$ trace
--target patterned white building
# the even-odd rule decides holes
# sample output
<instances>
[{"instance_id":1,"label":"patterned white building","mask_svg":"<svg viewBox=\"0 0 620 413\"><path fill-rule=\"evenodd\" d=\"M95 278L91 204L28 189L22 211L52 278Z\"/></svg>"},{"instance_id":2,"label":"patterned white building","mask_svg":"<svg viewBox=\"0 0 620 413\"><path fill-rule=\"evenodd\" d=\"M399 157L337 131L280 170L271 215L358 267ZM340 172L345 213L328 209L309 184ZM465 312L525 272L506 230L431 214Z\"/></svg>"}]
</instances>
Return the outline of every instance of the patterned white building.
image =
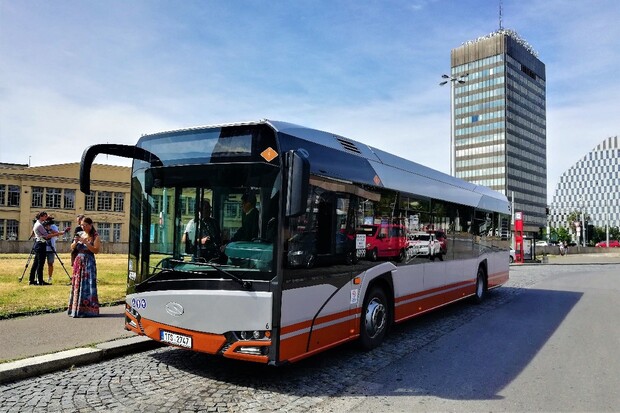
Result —
<instances>
[{"instance_id":1,"label":"patterned white building","mask_svg":"<svg viewBox=\"0 0 620 413\"><path fill-rule=\"evenodd\" d=\"M608 221L611 227L620 226L620 151L618 135L606 139L577 162L562 175L556 188L550 208L549 223L550 227L566 227L568 214L575 211L582 211L591 218L591 224L598 227L605 227Z\"/></svg>"}]
</instances>

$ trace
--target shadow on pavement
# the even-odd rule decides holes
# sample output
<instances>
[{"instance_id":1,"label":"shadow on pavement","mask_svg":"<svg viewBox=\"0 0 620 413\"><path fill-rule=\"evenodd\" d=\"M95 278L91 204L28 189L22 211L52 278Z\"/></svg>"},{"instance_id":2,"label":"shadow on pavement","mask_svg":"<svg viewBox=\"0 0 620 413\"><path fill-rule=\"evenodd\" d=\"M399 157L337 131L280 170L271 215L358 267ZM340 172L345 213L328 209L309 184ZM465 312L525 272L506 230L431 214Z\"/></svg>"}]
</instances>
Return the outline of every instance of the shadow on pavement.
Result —
<instances>
[{"instance_id":1,"label":"shadow on pavement","mask_svg":"<svg viewBox=\"0 0 620 413\"><path fill-rule=\"evenodd\" d=\"M408 396L418 393L450 399L497 399L500 391L526 368L581 297L582 293L528 289L511 298L514 289L503 287L490 293L488 305L476 306L464 301L449 306L430 314L421 316L397 326L382 346L370 352L363 352L353 343L319 354L298 363L276 367L236 361L175 348L166 348L155 351L150 356L174 369L178 369L196 376L251 388L259 392L273 392L306 397L322 397L340 393L364 381L379 381L381 389L376 395L386 394L397 396L399 391ZM381 371L389 371L389 376L381 379L376 375ZM407 365L417 366L408 370Z\"/></svg>"}]
</instances>

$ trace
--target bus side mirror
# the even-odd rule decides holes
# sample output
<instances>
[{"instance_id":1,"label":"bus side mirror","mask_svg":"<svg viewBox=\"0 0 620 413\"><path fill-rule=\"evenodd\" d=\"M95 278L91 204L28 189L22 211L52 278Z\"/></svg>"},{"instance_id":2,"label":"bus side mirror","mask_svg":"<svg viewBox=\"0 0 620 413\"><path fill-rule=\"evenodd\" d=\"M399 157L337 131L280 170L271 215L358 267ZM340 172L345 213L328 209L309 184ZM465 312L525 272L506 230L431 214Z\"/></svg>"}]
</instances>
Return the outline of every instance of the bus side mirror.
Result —
<instances>
[{"instance_id":1,"label":"bus side mirror","mask_svg":"<svg viewBox=\"0 0 620 413\"><path fill-rule=\"evenodd\" d=\"M80 190L85 194L90 194L90 177L92 164L97 155L102 154L108 154L133 159L143 160L150 163L152 167L159 166L163 166L162 162L157 156L142 148L130 145L110 144L99 144L90 146L84 150L80 165Z\"/></svg>"},{"instance_id":2,"label":"bus side mirror","mask_svg":"<svg viewBox=\"0 0 620 413\"><path fill-rule=\"evenodd\" d=\"M290 151L286 153L284 158L285 162L287 180L286 183L286 208L285 213L286 217L292 217L300 215L306 211L310 169L310 165L307 158L297 151Z\"/></svg>"}]
</instances>

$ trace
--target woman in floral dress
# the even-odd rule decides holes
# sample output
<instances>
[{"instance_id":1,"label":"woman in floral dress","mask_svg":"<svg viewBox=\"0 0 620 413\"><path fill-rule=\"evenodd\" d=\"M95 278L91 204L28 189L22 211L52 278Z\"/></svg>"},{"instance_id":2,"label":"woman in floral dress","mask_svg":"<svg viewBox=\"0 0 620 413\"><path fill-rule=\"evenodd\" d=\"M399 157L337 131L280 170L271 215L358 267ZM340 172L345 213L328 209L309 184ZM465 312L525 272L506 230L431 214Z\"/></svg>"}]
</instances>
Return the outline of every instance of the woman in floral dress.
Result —
<instances>
[{"instance_id":1,"label":"woman in floral dress","mask_svg":"<svg viewBox=\"0 0 620 413\"><path fill-rule=\"evenodd\" d=\"M69 316L74 317L91 317L99 315L99 305L97 291L97 274L95 256L99 251L101 247L100 237L95 229L91 218L85 217L81 222L82 232L76 235L70 249L77 251L77 255L73 264L72 286L69 300L68 311Z\"/></svg>"}]
</instances>

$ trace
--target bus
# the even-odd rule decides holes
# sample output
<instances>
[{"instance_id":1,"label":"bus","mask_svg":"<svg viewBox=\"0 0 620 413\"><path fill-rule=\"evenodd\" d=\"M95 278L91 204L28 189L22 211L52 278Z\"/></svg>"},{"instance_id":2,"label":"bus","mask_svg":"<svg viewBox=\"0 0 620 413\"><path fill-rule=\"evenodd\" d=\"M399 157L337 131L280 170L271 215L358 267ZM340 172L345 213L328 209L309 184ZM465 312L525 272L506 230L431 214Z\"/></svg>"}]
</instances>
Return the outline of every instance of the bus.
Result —
<instances>
[{"instance_id":1,"label":"bus","mask_svg":"<svg viewBox=\"0 0 620 413\"><path fill-rule=\"evenodd\" d=\"M90 194L90 169L97 154L108 154L132 159L125 329L169 345L228 358L275 365L297 361L346 342L357 341L365 351L380 345L392 325L465 298L480 302L490 290L504 284L509 278L510 206L504 194L450 176L343 136L284 122L264 119L259 121L205 126L145 135L134 145L100 144L85 148L80 167L80 189ZM371 246L419 233L444 234L441 260L409 249L409 242L394 242L399 250L376 254L367 251ZM217 229L217 235L205 236L207 227ZM371 242L368 228L376 229ZM250 222L252 231L243 230Z\"/></svg>"}]
</instances>

